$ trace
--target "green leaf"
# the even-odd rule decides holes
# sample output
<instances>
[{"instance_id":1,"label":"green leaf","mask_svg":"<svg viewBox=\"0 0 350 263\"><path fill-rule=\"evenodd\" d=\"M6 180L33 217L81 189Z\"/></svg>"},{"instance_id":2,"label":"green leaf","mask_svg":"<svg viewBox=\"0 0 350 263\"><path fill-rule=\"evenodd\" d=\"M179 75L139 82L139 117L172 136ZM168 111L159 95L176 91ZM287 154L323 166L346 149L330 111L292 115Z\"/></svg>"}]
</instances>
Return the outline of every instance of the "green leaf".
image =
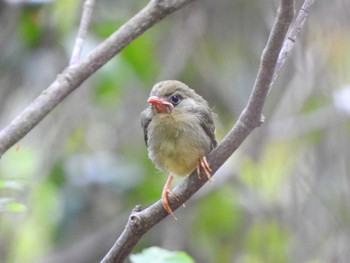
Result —
<instances>
[{"instance_id":1,"label":"green leaf","mask_svg":"<svg viewBox=\"0 0 350 263\"><path fill-rule=\"evenodd\" d=\"M189 255L184 252L178 252L180 251L175 252L167 250L157 247L152 247L142 251L142 252L138 254L134 254L130 255L130 259L132 263L186 263L194 263L194 261Z\"/></svg>"},{"instance_id":2,"label":"green leaf","mask_svg":"<svg viewBox=\"0 0 350 263\"><path fill-rule=\"evenodd\" d=\"M16 202L11 202L6 205L7 210L10 212L23 212L27 210L27 207L23 204Z\"/></svg>"}]
</instances>

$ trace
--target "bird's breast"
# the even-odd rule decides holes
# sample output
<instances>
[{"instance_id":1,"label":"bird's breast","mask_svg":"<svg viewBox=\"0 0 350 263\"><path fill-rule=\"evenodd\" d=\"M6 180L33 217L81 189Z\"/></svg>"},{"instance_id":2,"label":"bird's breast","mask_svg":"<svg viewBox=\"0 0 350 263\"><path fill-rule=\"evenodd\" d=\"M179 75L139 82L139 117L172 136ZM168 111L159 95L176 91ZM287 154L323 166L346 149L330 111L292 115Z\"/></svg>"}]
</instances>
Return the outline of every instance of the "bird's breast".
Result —
<instances>
[{"instance_id":1,"label":"bird's breast","mask_svg":"<svg viewBox=\"0 0 350 263\"><path fill-rule=\"evenodd\" d=\"M189 174L194 170L198 163L199 158L207 154L210 149L210 140L206 135L195 115L187 114L157 114L151 122L148 129L148 151L150 159L154 162L159 169L167 171L176 175L184 176Z\"/></svg>"}]
</instances>

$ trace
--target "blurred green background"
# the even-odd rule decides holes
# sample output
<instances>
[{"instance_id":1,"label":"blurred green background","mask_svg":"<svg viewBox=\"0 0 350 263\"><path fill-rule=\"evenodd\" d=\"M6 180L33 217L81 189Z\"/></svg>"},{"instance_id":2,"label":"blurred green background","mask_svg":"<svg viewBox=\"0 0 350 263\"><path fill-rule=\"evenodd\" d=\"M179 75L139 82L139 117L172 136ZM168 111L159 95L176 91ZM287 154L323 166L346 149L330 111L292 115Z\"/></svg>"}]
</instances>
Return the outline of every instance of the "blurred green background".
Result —
<instances>
[{"instance_id":1,"label":"blurred green background","mask_svg":"<svg viewBox=\"0 0 350 263\"><path fill-rule=\"evenodd\" d=\"M153 84L163 79L179 79L193 88L207 100L218 115L217 135L219 143L232 126L246 104L254 82L262 52L275 16L278 1L225 0L217 1L196 1L170 16L140 37L102 68L65 100L22 140L3 155L0 164L0 262L19 263L98 262L107 252L123 229L131 209L137 204L147 207L159 198L167 176L158 172L148 158L140 124L140 113L147 105L146 100ZM350 2L346 0L318 0L315 4L298 41L269 95L264 111L266 120L263 126L252 133L242 146L217 173L214 182L205 186L182 208L176 211L178 222L169 217L149 231L134 249L133 254L154 246L187 253L195 262L212 263L222 262L259 263L307 262L311 263L348 262L350 255L350 73ZM44 90L67 65L72 51L83 2L75 0L7 0L0 2L0 128L4 127L26 106ZM84 51L84 56L145 5L147 1L97 0ZM296 1L299 8L303 1Z\"/></svg>"}]
</instances>

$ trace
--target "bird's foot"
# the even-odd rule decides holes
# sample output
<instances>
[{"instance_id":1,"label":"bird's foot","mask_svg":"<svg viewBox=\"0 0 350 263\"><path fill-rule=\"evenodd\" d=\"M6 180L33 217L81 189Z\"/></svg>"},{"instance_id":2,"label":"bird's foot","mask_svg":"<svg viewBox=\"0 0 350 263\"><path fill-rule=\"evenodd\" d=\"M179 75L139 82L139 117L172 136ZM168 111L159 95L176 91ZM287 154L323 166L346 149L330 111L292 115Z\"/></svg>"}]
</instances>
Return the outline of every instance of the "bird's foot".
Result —
<instances>
[{"instance_id":1,"label":"bird's foot","mask_svg":"<svg viewBox=\"0 0 350 263\"><path fill-rule=\"evenodd\" d=\"M173 211L170 206L169 203L168 194L170 194L175 200L179 201L179 200L175 194L169 189L168 189L164 191L163 190L162 197L162 201L164 209L176 220L177 220L176 216L174 215Z\"/></svg>"},{"instance_id":2,"label":"bird's foot","mask_svg":"<svg viewBox=\"0 0 350 263\"><path fill-rule=\"evenodd\" d=\"M169 201L169 195L171 195L175 200L179 202L180 201L178 197L171 191L170 187L173 176L171 175L170 174L163 189L161 198L163 205L164 208L176 221L177 219L174 214L173 211L170 206Z\"/></svg>"},{"instance_id":3,"label":"bird's foot","mask_svg":"<svg viewBox=\"0 0 350 263\"><path fill-rule=\"evenodd\" d=\"M213 179L210 173L212 172L212 170L207 162L206 157L204 156L200 158L198 162L197 171L198 178L201 179L201 167L204 172L206 176L207 177L209 182L212 182L213 180Z\"/></svg>"}]
</instances>

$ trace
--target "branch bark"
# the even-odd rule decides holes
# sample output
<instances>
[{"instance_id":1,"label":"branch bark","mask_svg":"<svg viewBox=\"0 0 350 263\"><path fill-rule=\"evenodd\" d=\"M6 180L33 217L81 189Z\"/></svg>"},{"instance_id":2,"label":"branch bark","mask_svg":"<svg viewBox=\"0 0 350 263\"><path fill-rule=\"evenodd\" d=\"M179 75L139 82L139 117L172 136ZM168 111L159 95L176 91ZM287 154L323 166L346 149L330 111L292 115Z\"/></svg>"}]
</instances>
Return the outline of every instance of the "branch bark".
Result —
<instances>
[{"instance_id":1,"label":"branch bark","mask_svg":"<svg viewBox=\"0 0 350 263\"><path fill-rule=\"evenodd\" d=\"M179 9L194 0L151 0L148 5L128 21L97 47L85 58L79 62L66 68L62 73L57 76L56 80L16 117L10 124L0 131L0 158L7 150L21 139L45 117L56 106L66 97L78 87L89 77L102 66L118 53L134 39L158 22L171 13Z\"/></svg>"},{"instance_id":2,"label":"branch bark","mask_svg":"<svg viewBox=\"0 0 350 263\"><path fill-rule=\"evenodd\" d=\"M266 46L263 52L259 69L254 87L246 107L241 114L237 122L223 140L220 145L211 152L207 159L214 174L235 151L252 131L263 123L263 119L262 110L271 85L276 76L278 71L284 63L287 56L291 49L286 47L292 36L294 43L298 34L292 34L297 29L298 33L303 25L300 21L305 21L305 16L312 4L314 0L306 0L293 26L291 26L291 33L290 37L286 38L287 33L294 16L294 0L281 0L280 6L272 29ZM152 227L168 215L164 209L160 200L142 211L140 206L136 206L131 214L124 230L114 245L102 260L101 263L118 263L123 261L131 251L141 237ZM179 201L170 200L170 204L174 212L179 207L204 185L208 179L205 178L199 179L195 170L185 181L173 190Z\"/></svg>"}]
</instances>

